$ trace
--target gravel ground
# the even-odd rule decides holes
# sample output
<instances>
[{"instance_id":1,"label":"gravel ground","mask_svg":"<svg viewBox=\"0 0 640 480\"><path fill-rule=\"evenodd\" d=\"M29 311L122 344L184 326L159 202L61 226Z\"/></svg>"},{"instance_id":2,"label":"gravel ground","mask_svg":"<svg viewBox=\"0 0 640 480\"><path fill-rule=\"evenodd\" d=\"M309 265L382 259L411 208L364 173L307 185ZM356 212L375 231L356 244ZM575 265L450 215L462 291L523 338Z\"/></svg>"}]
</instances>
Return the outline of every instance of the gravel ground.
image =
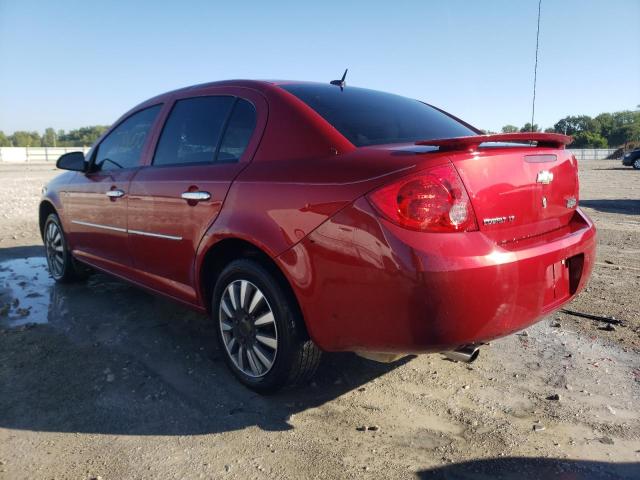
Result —
<instances>
[{"instance_id":1,"label":"gravel ground","mask_svg":"<svg viewBox=\"0 0 640 480\"><path fill-rule=\"evenodd\" d=\"M395 478L474 479L503 478L640 479L640 172L620 167L617 161L598 161L581 165L581 205L599 227L598 258L590 286L566 308L623 320L610 331L605 323L558 313L522 333L492 342L472 365L449 362L438 355L413 356L385 366L347 354L326 355L313 384L263 398L243 388L231 377L213 343L214 334L206 318L99 273L84 284L55 286L47 274L37 228L37 207L41 185L57 173L49 166L20 167L0 164L0 381L0 479L259 478Z\"/></svg>"}]
</instances>

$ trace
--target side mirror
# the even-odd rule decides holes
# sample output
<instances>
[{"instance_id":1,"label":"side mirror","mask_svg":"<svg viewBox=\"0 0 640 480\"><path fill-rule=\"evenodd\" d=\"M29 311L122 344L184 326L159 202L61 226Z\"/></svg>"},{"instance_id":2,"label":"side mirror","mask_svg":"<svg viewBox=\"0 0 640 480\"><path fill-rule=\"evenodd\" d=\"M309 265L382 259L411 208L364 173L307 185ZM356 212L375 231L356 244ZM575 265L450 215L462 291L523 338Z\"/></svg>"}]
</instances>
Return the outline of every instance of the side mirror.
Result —
<instances>
[{"instance_id":1,"label":"side mirror","mask_svg":"<svg viewBox=\"0 0 640 480\"><path fill-rule=\"evenodd\" d=\"M84 172L86 169L86 164L84 154L81 152L69 152L59 157L56 163L56 167L60 169L75 171L79 171Z\"/></svg>"}]
</instances>

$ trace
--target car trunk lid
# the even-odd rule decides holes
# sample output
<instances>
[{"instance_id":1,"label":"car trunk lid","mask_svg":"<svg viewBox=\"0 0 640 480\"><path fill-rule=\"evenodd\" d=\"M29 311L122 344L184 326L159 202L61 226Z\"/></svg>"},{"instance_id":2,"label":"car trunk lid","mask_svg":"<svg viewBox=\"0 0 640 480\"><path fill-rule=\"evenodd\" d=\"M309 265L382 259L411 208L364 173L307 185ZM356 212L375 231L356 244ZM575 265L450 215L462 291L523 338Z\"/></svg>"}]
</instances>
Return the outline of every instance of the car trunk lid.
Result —
<instances>
[{"instance_id":1,"label":"car trunk lid","mask_svg":"<svg viewBox=\"0 0 640 480\"><path fill-rule=\"evenodd\" d=\"M418 144L438 146L441 151L451 150L450 157L468 192L481 230L500 243L536 236L561 228L569 223L577 205L578 191L577 163L574 156L563 148L571 139L561 135L531 133L531 134L491 135L427 141ZM538 145L500 144L487 142L532 141Z\"/></svg>"}]
</instances>

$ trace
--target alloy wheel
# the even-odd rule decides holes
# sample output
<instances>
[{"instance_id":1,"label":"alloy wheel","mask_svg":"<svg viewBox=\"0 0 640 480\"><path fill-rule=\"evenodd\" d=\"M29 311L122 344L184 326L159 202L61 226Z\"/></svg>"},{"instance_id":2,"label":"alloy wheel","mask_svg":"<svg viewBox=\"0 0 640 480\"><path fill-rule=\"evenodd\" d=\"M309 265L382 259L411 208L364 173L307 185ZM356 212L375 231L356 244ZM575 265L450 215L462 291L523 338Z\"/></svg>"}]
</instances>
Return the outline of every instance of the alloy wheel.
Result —
<instances>
[{"instance_id":1,"label":"alloy wheel","mask_svg":"<svg viewBox=\"0 0 640 480\"><path fill-rule=\"evenodd\" d=\"M65 255L62 232L59 226L54 221L50 221L46 226L45 235L45 248L48 265L51 275L55 278L60 278L64 275Z\"/></svg>"},{"instance_id":2,"label":"alloy wheel","mask_svg":"<svg viewBox=\"0 0 640 480\"><path fill-rule=\"evenodd\" d=\"M226 351L236 368L246 375L255 378L262 377L270 371L274 364L278 350L278 333L273 311L266 297L256 285L249 281L240 279L229 283L222 295L218 315L220 328Z\"/></svg>"},{"instance_id":3,"label":"alloy wheel","mask_svg":"<svg viewBox=\"0 0 640 480\"><path fill-rule=\"evenodd\" d=\"M634 161L633 166L636 169L640 169L640 157L639 157Z\"/></svg>"}]
</instances>

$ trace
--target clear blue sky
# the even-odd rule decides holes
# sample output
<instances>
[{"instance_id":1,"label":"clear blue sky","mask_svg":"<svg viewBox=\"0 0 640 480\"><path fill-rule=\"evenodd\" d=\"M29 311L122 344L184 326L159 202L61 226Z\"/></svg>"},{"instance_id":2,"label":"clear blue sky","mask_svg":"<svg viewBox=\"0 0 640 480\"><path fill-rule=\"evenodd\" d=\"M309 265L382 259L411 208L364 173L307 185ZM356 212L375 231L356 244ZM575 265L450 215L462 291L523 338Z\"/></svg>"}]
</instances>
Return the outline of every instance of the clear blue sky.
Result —
<instances>
[{"instance_id":1,"label":"clear blue sky","mask_svg":"<svg viewBox=\"0 0 640 480\"><path fill-rule=\"evenodd\" d=\"M186 85L228 78L277 78L324 81L339 77L345 67L349 67L348 84L390 91L433 103L481 128L497 130L509 122L521 126L530 119L537 8L537 0L367 1L225 1L59 1L0 0L0 129L9 132L20 129L41 131L48 126L64 130L92 124L109 124L130 107L158 93ZM567 114L589 114L635 108L640 102L640 0L543 0L536 122L546 128Z\"/></svg>"}]
</instances>

